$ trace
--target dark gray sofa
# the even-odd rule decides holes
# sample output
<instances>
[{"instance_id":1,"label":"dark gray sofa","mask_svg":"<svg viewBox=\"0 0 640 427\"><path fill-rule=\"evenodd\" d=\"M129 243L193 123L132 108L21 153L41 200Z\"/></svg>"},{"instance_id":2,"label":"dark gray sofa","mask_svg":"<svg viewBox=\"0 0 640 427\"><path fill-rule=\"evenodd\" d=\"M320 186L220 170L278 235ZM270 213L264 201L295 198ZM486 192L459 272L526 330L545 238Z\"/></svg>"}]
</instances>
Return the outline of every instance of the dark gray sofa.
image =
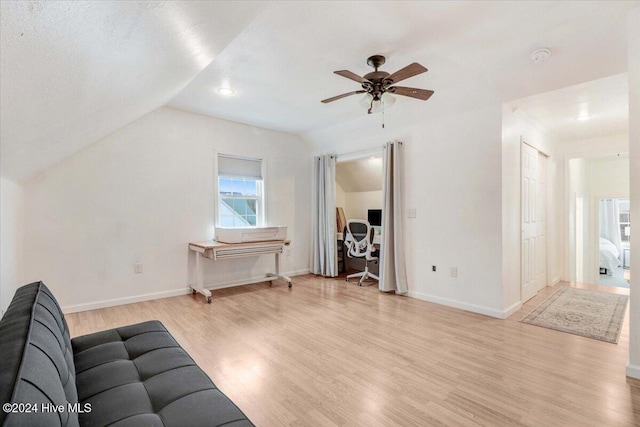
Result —
<instances>
[{"instance_id":1,"label":"dark gray sofa","mask_svg":"<svg viewBox=\"0 0 640 427\"><path fill-rule=\"evenodd\" d=\"M212 426L244 427L253 425L236 405L222 393L179 345L159 321L151 321L70 339L69 330L61 310L51 292L42 282L22 286L17 290L10 306L0 322L0 399L4 405L0 417L0 424L4 426Z\"/></svg>"}]
</instances>

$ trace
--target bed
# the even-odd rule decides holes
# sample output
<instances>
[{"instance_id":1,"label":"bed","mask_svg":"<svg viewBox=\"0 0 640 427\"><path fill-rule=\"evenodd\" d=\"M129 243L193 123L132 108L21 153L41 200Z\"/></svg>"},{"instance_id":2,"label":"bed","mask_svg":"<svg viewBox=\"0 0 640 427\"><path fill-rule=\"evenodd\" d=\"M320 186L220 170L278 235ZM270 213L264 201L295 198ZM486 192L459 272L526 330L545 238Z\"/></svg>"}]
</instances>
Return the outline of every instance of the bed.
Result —
<instances>
[{"instance_id":1,"label":"bed","mask_svg":"<svg viewBox=\"0 0 640 427\"><path fill-rule=\"evenodd\" d=\"M599 249L600 255L600 272L608 275L612 275L613 271L621 265L619 258L620 254L617 248L612 242L605 238L600 237Z\"/></svg>"}]
</instances>

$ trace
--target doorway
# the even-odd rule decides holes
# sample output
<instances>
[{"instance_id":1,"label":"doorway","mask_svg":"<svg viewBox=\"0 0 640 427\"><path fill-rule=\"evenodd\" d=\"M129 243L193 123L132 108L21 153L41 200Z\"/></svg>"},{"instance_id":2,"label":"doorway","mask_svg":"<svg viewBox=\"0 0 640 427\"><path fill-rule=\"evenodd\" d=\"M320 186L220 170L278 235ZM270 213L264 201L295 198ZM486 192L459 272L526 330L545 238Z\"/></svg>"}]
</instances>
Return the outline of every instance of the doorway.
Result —
<instances>
[{"instance_id":1,"label":"doorway","mask_svg":"<svg viewBox=\"0 0 640 427\"><path fill-rule=\"evenodd\" d=\"M598 202L598 220L599 242L598 248L599 270L598 284L605 286L625 288L629 288L630 276L630 236L631 232L630 211L630 203L628 198L600 198Z\"/></svg>"},{"instance_id":2,"label":"doorway","mask_svg":"<svg viewBox=\"0 0 640 427\"><path fill-rule=\"evenodd\" d=\"M379 244L382 237L382 225L381 221L383 201L383 161L381 148L362 152L338 156L336 160L336 210L338 238L338 274L353 271L361 271L364 267L364 259L348 258L344 252L343 235L343 230L348 219L363 219L369 221L376 233L374 243ZM378 264L371 264L371 270L374 274L378 274Z\"/></svg>"},{"instance_id":3,"label":"doorway","mask_svg":"<svg viewBox=\"0 0 640 427\"><path fill-rule=\"evenodd\" d=\"M625 153L605 156L570 158L567 163L568 193L571 197L569 206L568 263L571 281L614 287L629 287L630 271L630 249L631 231L629 193L629 164L628 157Z\"/></svg>"},{"instance_id":4,"label":"doorway","mask_svg":"<svg viewBox=\"0 0 640 427\"><path fill-rule=\"evenodd\" d=\"M522 232L521 245L521 300L523 304L536 295L538 291L547 286L547 209L546 205L547 189L547 156L522 140L521 147L521 228Z\"/></svg>"}]
</instances>

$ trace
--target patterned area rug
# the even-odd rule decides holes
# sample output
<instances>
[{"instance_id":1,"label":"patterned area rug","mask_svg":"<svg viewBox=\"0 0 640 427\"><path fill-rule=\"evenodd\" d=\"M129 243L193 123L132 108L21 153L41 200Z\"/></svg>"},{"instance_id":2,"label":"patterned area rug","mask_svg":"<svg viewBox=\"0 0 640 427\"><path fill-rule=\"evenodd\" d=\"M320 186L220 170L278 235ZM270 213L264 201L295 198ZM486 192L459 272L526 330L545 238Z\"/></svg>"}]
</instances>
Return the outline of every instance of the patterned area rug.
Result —
<instances>
[{"instance_id":1,"label":"patterned area rug","mask_svg":"<svg viewBox=\"0 0 640 427\"><path fill-rule=\"evenodd\" d=\"M617 344L619 338L629 296L568 287L563 286L529 314L523 318L521 322L582 336Z\"/></svg>"}]
</instances>

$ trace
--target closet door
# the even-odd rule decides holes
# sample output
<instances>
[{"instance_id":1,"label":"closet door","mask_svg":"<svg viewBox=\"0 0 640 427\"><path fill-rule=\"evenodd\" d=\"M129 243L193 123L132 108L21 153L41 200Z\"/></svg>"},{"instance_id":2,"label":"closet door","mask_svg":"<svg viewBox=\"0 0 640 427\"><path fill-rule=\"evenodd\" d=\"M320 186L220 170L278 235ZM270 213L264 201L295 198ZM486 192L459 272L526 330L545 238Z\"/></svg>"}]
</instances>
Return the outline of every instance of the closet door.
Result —
<instances>
[{"instance_id":1,"label":"closet door","mask_svg":"<svg viewBox=\"0 0 640 427\"><path fill-rule=\"evenodd\" d=\"M538 290L536 280L539 269L537 263L539 259L538 240L538 216L539 164L539 151L522 142L521 151L521 220L522 224L521 253L521 298L522 304L535 296Z\"/></svg>"},{"instance_id":2,"label":"closet door","mask_svg":"<svg viewBox=\"0 0 640 427\"><path fill-rule=\"evenodd\" d=\"M536 269L535 276L535 287L536 291L543 289L547 284L547 209L546 205L547 189L547 158L543 153L538 153L538 166L537 171L538 173L536 203L537 201L536 212L537 216L536 221L536 260L535 265Z\"/></svg>"}]
</instances>

